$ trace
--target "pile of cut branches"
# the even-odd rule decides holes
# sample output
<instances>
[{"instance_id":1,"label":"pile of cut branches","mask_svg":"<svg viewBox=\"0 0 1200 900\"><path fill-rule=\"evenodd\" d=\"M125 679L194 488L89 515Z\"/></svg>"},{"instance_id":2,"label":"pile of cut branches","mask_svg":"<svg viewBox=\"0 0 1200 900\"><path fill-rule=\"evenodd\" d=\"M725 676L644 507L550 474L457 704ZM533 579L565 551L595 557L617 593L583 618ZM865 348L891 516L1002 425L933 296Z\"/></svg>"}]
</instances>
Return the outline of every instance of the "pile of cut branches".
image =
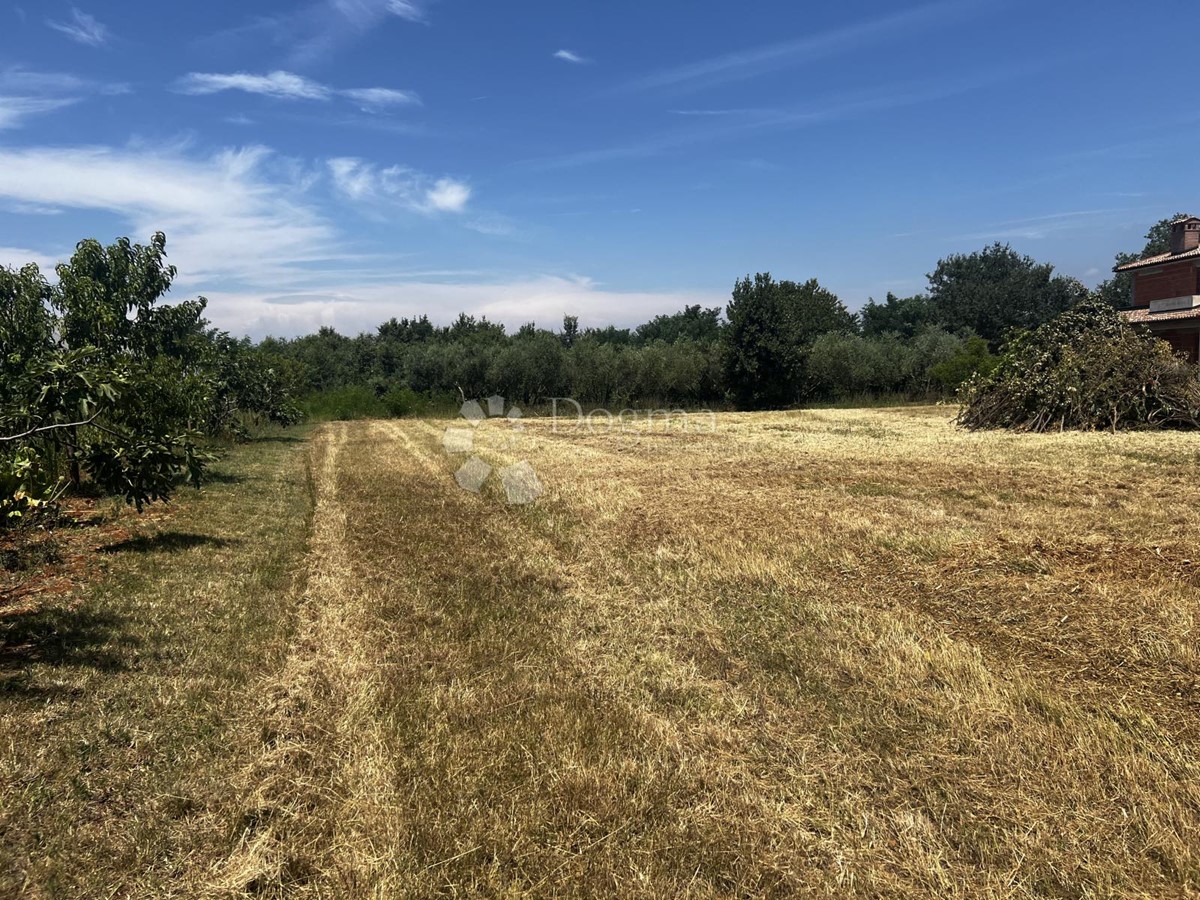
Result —
<instances>
[{"instance_id":1,"label":"pile of cut branches","mask_svg":"<svg viewBox=\"0 0 1200 900\"><path fill-rule=\"evenodd\" d=\"M989 375L974 377L963 386L957 423L969 429L1004 429L1035 432L1054 430L1121 430L1171 427L1200 428L1200 371L1175 354L1166 342L1131 324L1110 307L1087 300L1036 329L1015 334L1004 347L999 365Z\"/></svg>"}]
</instances>

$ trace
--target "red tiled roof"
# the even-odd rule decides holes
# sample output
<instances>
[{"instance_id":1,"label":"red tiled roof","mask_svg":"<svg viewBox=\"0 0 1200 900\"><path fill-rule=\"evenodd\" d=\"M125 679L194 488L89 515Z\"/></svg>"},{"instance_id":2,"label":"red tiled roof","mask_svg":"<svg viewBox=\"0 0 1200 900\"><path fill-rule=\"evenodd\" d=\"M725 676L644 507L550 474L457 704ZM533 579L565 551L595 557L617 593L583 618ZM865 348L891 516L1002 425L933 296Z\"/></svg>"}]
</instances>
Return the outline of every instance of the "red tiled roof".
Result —
<instances>
[{"instance_id":1,"label":"red tiled roof","mask_svg":"<svg viewBox=\"0 0 1200 900\"><path fill-rule=\"evenodd\" d=\"M1200 247L1177 254L1167 253L1145 258L1115 267L1114 271L1119 272L1129 271L1152 266L1195 258L1200 258Z\"/></svg>"},{"instance_id":2,"label":"red tiled roof","mask_svg":"<svg viewBox=\"0 0 1200 900\"><path fill-rule=\"evenodd\" d=\"M1149 309L1144 307L1130 309L1121 311L1121 315L1128 321L1132 323L1143 324L1168 320L1193 319L1200 319L1200 308L1151 313Z\"/></svg>"}]
</instances>

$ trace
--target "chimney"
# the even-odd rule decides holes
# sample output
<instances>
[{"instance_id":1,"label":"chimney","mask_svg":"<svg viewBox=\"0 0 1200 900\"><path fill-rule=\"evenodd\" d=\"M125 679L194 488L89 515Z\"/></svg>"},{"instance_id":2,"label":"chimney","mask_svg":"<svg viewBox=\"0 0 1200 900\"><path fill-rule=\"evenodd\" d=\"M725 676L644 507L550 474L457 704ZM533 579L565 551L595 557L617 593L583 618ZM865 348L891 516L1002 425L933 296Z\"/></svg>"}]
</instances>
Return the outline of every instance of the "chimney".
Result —
<instances>
[{"instance_id":1,"label":"chimney","mask_svg":"<svg viewBox=\"0 0 1200 900\"><path fill-rule=\"evenodd\" d=\"M1171 254L1179 254L1200 248L1200 219L1193 217L1178 219L1172 225L1170 244Z\"/></svg>"}]
</instances>

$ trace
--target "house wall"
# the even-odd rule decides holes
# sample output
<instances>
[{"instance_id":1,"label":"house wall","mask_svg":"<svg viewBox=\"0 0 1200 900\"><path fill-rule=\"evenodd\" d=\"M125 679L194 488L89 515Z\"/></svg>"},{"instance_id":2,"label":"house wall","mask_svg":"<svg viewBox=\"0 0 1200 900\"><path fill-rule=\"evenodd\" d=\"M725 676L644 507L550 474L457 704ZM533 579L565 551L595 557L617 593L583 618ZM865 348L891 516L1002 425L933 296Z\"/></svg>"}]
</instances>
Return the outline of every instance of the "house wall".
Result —
<instances>
[{"instance_id":1,"label":"house wall","mask_svg":"<svg viewBox=\"0 0 1200 900\"><path fill-rule=\"evenodd\" d=\"M1192 330L1190 331L1169 331L1155 332L1156 335L1169 343L1174 351L1186 354L1189 362L1195 363L1200 362L1200 331Z\"/></svg>"},{"instance_id":2,"label":"house wall","mask_svg":"<svg viewBox=\"0 0 1200 900\"><path fill-rule=\"evenodd\" d=\"M1134 273L1134 290L1133 305L1137 307L1147 307L1152 301L1200 294L1200 270L1191 259L1152 270Z\"/></svg>"}]
</instances>

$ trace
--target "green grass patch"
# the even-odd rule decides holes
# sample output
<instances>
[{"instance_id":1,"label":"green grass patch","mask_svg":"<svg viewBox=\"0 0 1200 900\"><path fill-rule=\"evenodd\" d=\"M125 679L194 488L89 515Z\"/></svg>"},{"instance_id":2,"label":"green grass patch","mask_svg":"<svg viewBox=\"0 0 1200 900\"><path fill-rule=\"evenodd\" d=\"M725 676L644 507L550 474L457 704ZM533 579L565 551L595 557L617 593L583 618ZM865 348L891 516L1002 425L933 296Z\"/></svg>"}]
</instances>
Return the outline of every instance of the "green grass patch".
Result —
<instances>
[{"instance_id":1,"label":"green grass patch","mask_svg":"<svg viewBox=\"0 0 1200 900\"><path fill-rule=\"evenodd\" d=\"M255 440L230 453L214 468L215 479L200 492L182 491L173 509L119 517L130 536L115 539L96 533L101 546L87 556L90 586L61 596L39 594L22 608L0 612L0 745L0 896L80 897L205 895L205 885L180 883L180 871L205 872L205 861L221 859L237 836L232 823L235 801L228 786L246 745L244 711L255 708L247 686L278 664L291 634L298 593L295 582L306 545L311 504L302 431Z\"/></svg>"}]
</instances>

